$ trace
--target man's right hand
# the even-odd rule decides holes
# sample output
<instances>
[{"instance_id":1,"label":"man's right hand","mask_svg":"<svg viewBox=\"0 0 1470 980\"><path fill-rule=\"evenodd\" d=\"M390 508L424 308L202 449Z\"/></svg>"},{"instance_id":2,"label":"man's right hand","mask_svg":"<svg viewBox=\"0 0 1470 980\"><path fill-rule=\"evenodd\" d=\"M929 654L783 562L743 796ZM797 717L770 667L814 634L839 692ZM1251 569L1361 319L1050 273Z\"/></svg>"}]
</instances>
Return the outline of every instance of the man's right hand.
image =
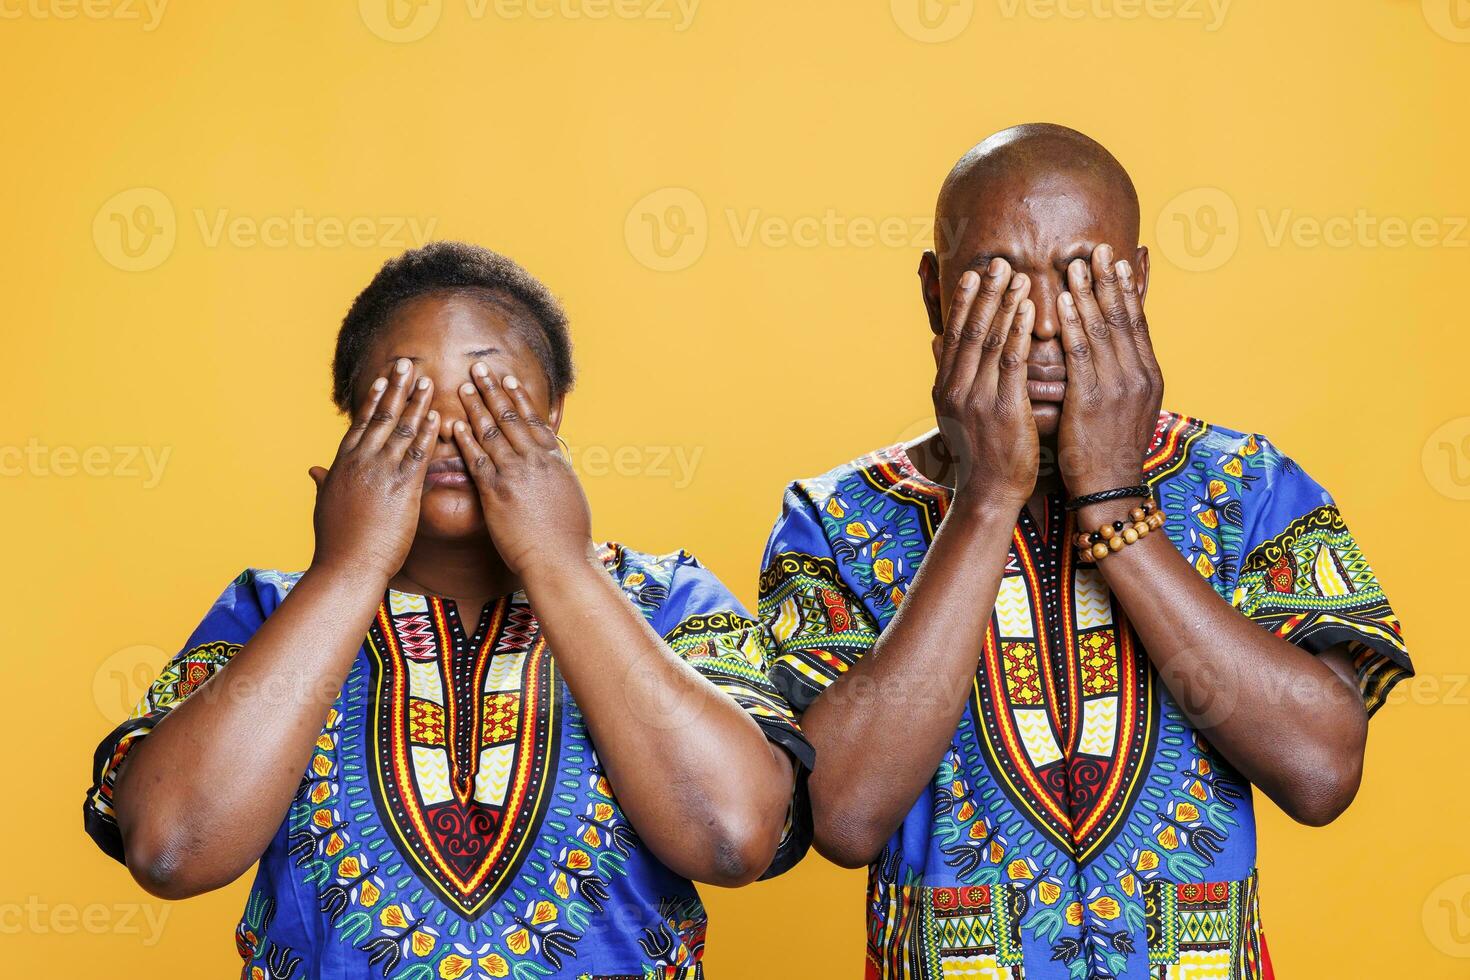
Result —
<instances>
[{"instance_id":1,"label":"man's right hand","mask_svg":"<svg viewBox=\"0 0 1470 980\"><path fill-rule=\"evenodd\" d=\"M434 390L427 376L414 381L411 362L403 357L396 362L390 379L379 377L362 401L329 470L318 465L309 471L318 491L314 518L316 545L312 566L375 572L386 580L400 569L416 534L425 475L439 424L438 414L428 408Z\"/></svg>"},{"instance_id":2,"label":"man's right hand","mask_svg":"<svg viewBox=\"0 0 1470 980\"><path fill-rule=\"evenodd\" d=\"M1026 370L1036 310L1029 296L1030 282L1026 274L1014 274L1004 259L994 258L983 278L973 270L962 274L949 307L933 396L939 429L957 465L956 502L975 501L1014 503L1018 510L1034 491L1039 463L1039 440L1026 388Z\"/></svg>"}]
</instances>

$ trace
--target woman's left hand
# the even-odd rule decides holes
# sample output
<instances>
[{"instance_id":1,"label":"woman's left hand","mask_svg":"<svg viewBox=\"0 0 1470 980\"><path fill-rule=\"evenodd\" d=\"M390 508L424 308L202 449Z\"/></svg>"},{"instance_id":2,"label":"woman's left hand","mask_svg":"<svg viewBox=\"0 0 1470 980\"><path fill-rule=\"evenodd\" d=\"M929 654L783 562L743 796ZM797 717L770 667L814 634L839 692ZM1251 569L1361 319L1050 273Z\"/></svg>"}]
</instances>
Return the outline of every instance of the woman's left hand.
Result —
<instances>
[{"instance_id":1,"label":"woman's left hand","mask_svg":"<svg viewBox=\"0 0 1470 980\"><path fill-rule=\"evenodd\" d=\"M593 554L590 509L583 489L568 460L561 454L555 434L533 405L524 387L511 375L496 380L484 364L476 363L472 369L472 381L459 389L469 422L455 422L454 436L471 478L475 481L492 542L510 570L523 578L530 570L586 559Z\"/></svg>"}]
</instances>

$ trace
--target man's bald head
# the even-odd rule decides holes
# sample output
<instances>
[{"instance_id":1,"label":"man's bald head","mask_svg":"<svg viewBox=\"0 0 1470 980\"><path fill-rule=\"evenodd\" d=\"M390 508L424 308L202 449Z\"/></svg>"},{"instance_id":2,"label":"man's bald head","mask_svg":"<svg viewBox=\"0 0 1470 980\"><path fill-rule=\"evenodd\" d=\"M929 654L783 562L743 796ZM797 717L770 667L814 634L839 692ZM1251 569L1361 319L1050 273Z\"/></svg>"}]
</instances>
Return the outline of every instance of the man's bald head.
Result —
<instances>
[{"instance_id":1,"label":"man's bald head","mask_svg":"<svg viewBox=\"0 0 1470 980\"><path fill-rule=\"evenodd\" d=\"M1098 142L1075 130L1048 122L1019 125L997 132L969 150L952 168L941 188L936 209L936 248L942 256L949 253L954 231L988 219L984 209L990 200L1023 197L1031 187L1045 187L1064 179L1086 194L1087 206L1105 214L1127 233L1128 240L1136 243L1139 227L1139 202L1132 180L1118 160Z\"/></svg>"},{"instance_id":2,"label":"man's bald head","mask_svg":"<svg viewBox=\"0 0 1470 980\"><path fill-rule=\"evenodd\" d=\"M993 259L1003 259L1013 272L1026 277L1035 311L1028 371L1033 382L1058 382L1064 375L1065 361L1060 342L1059 298L1066 289L1067 268L1078 259L1089 260L1098 245L1109 244L1117 257L1131 260L1141 295L1146 293L1149 275L1148 250L1138 245L1140 218L1138 198L1132 180L1116 158L1095 140L1068 128L1051 124L1028 124L997 132L967 152L949 173L940 192L936 211L935 252L926 253L919 272L937 359L946 315L960 277L969 269L983 273ZM1055 432L1060 410L1054 387L1032 390L1032 407L1042 436Z\"/></svg>"}]
</instances>

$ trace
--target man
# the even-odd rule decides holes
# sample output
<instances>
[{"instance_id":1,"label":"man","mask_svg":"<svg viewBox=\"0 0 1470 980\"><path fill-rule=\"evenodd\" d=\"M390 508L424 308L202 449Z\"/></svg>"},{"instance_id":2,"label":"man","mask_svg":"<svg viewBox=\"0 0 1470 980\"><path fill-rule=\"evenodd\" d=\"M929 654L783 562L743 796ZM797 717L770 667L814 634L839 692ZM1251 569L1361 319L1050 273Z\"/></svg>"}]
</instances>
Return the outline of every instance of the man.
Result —
<instances>
[{"instance_id":1,"label":"man","mask_svg":"<svg viewBox=\"0 0 1470 980\"><path fill-rule=\"evenodd\" d=\"M1265 439L1160 410L1163 384L1143 310L1150 272L1132 180L1103 146L1062 126L1032 125L1006 130L980 143L955 166L938 196L936 244L919 268L936 360L936 432L791 485L766 552L759 608L776 650L775 679L797 708L820 761L810 779L817 849L841 866L870 866L868 973L871 977L1222 978L1270 976L1258 914L1251 784L1301 823L1325 825L1347 808L1360 783L1368 716L1412 669L1387 599L1327 493Z\"/></svg>"}]
</instances>

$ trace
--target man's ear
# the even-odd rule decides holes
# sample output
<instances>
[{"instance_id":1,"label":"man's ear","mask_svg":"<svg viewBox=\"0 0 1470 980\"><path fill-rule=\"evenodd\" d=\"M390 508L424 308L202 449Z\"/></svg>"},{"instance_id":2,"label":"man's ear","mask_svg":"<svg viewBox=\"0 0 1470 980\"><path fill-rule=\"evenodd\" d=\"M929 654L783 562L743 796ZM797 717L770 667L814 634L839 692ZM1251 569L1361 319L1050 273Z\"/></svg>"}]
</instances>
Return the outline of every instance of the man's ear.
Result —
<instances>
[{"instance_id":1,"label":"man's ear","mask_svg":"<svg viewBox=\"0 0 1470 980\"><path fill-rule=\"evenodd\" d=\"M1136 270L1140 302L1142 304L1146 300L1150 277L1150 253L1146 246L1141 245L1137 248L1134 265Z\"/></svg>"},{"instance_id":2,"label":"man's ear","mask_svg":"<svg viewBox=\"0 0 1470 980\"><path fill-rule=\"evenodd\" d=\"M931 250L926 250L921 257L918 273L920 279L922 296L928 316L931 330L937 336L942 337L944 330L944 321L941 290L937 255Z\"/></svg>"}]
</instances>

